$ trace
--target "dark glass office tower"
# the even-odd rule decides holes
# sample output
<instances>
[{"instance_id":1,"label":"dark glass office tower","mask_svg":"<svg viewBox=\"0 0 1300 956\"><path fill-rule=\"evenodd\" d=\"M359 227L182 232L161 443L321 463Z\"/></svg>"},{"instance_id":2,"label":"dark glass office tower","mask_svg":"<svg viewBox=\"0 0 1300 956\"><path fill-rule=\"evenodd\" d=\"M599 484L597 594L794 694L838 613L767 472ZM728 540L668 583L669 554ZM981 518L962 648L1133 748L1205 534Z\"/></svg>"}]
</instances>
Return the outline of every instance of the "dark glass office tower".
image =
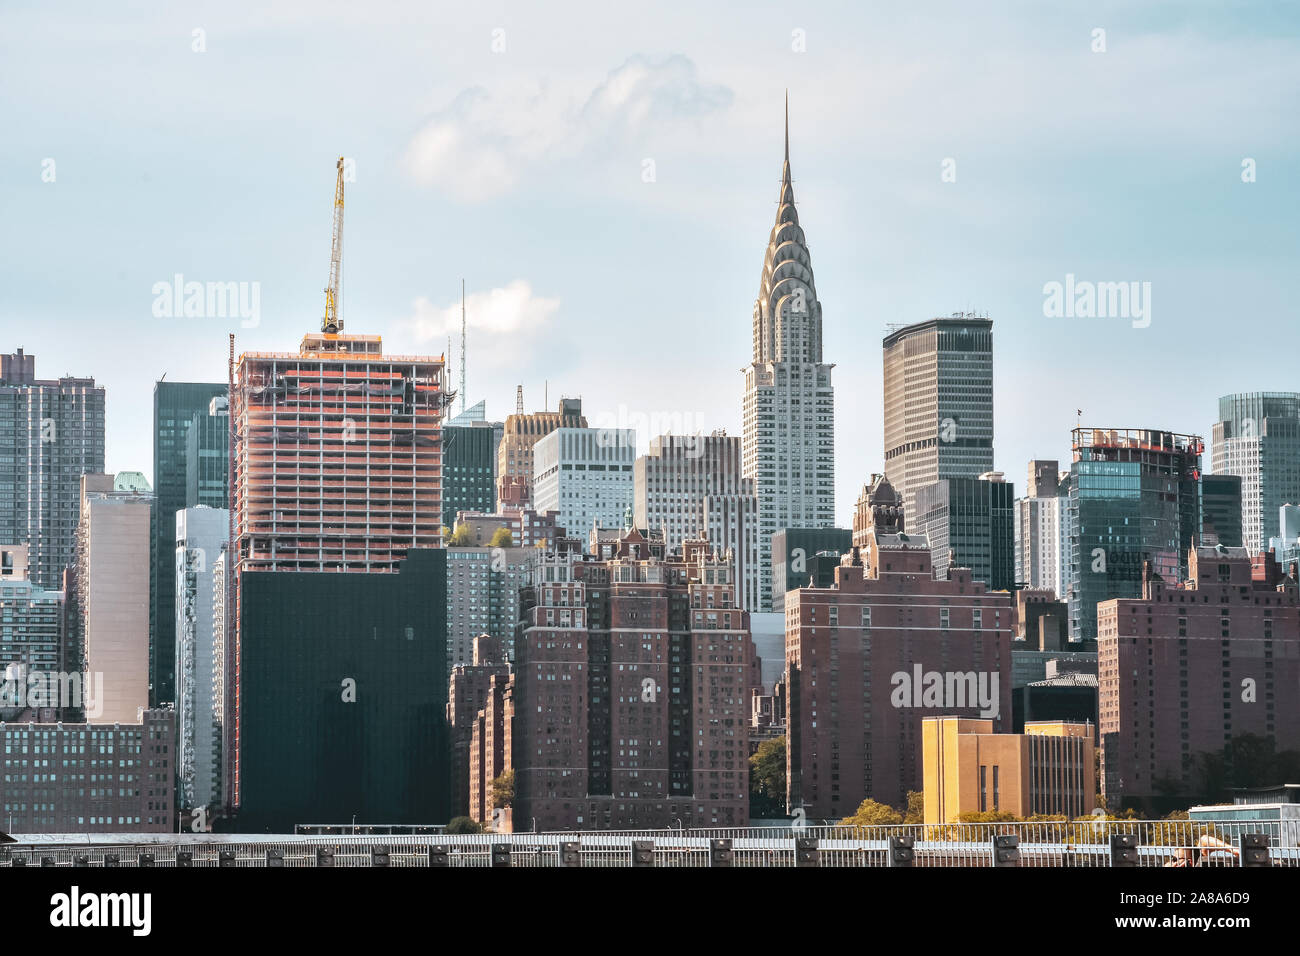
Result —
<instances>
[{"instance_id":1,"label":"dark glass office tower","mask_svg":"<svg viewBox=\"0 0 1300 956\"><path fill-rule=\"evenodd\" d=\"M835 554L835 562L852 548L852 530L836 528L785 528L771 537L772 585L772 612L781 612L784 608L785 596L789 591L808 586L820 571L824 575L827 562L815 560L820 553Z\"/></svg>"},{"instance_id":2,"label":"dark glass office tower","mask_svg":"<svg viewBox=\"0 0 1300 956\"><path fill-rule=\"evenodd\" d=\"M228 508L229 494L229 428L228 397L223 395L213 399L207 410L194 416L186 435L186 507L190 508L202 505L214 508Z\"/></svg>"},{"instance_id":3,"label":"dark glass office tower","mask_svg":"<svg viewBox=\"0 0 1300 956\"><path fill-rule=\"evenodd\" d=\"M1200 528L1200 472L1203 443L1199 437L1156 430L1079 428L1072 430L1074 459L1068 493L1070 578L1069 606L1071 639L1096 639L1097 603L1115 598L1140 598L1144 563L1151 562L1153 571L1171 585L1186 578L1189 551Z\"/></svg>"},{"instance_id":4,"label":"dark glass office tower","mask_svg":"<svg viewBox=\"0 0 1300 956\"><path fill-rule=\"evenodd\" d=\"M153 485L156 501L152 522L151 617L150 654L150 705L155 707L174 700L176 512L194 503L223 508L228 507L225 494L192 502L187 500L188 473L187 460L188 432L197 417L208 417L213 398L227 396L226 383L188 383L159 381L154 388L154 466Z\"/></svg>"},{"instance_id":5,"label":"dark glass office tower","mask_svg":"<svg viewBox=\"0 0 1300 956\"><path fill-rule=\"evenodd\" d=\"M238 742L241 799L235 824L240 832L292 832L294 824L431 824L447 822L449 805L446 706L448 681L445 661L446 551L439 549L411 549L396 572L341 573L254 571L240 574L240 712Z\"/></svg>"},{"instance_id":6,"label":"dark glass office tower","mask_svg":"<svg viewBox=\"0 0 1300 956\"><path fill-rule=\"evenodd\" d=\"M1237 475L1204 475L1202 481L1202 535L1212 531L1217 537L1217 543L1227 547L1243 547L1242 477Z\"/></svg>"},{"instance_id":7,"label":"dark glass office tower","mask_svg":"<svg viewBox=\"0 0 1300 956\"><path fill-rule=\"evenodd\" d=\"M917 518L911 532L926 535L931 549L933 570L938 578L946 578L950 567L970 567L973 580L985 582L989 590L1013 590L1015 583L1015 550L1014 535L1015 501L1014 485L1004 480L999 471L980 478L953 478L917 488L914 508Z\"/></svg>"},{"instance_id":8,"label":"dark glass office tower","mask_svg":"<svg viewBox=\"0 0 1300 956\"><path fill-rule=\"evenodd\" d=\"M494 466L496 453L493 429L489 423L482 426L444 426L442 430L443 444L443 477L442 494L444 527L454 530L456 514L460 511L493 512L495 508Z\"/></svg>"}]
</instances>

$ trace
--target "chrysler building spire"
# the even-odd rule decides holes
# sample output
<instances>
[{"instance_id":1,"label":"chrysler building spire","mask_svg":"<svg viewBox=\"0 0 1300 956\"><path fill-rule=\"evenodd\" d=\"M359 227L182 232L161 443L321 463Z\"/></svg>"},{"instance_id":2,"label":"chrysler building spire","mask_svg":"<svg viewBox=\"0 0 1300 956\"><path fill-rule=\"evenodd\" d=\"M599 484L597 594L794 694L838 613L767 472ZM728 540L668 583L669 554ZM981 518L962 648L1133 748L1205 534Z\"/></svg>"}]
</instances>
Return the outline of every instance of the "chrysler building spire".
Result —
<instances>
[{"instance_id":1,"label":"chrysler building spire","mask_svg":"<svg viewBox=\"0 0 1300 956\"><path fill-rule=\"evenodd\" d=\"M834 526L834 399L830 366L822 358L822 319L807 242L796 210L789 156L789 111L787 90L785 107L784 156L776 216L768 238L752 319L753 347L752 364L743 370L746 377L744 416L744 477L754 480L759 506L758 523L760 610L769 610L773 591L772 566L788 567L792 556L770 554L771 536L785 528L825 528ZM777 591L785 592L784 580Z\"/></svg>"},{"instance_id":2,"label":"chrysler building spire","mask_svg":"<svg viewBox=\"0 0 1300 956\"><path fill-rule=\"evenodd\" d=\"M759 291L754 310L754 361L821 361L821 307L817 299L809 251L796 209L789 158L789 113L787 92L785 132L785 151L775 224L771 231L763 265Z\"/></svg>"}]
</instances>

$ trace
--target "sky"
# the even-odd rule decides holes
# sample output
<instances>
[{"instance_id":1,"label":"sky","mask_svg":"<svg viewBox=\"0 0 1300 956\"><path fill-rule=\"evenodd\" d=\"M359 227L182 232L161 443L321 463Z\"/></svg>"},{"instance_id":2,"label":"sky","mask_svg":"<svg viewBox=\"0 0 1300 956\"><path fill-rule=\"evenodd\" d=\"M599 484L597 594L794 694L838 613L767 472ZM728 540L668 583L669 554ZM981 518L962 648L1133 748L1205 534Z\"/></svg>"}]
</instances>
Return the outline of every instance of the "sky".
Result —
<instances>
[{"instance_id":1,"label":"sky","mask_svg":"<svg viewBox=\"0 0 1300 956\"><path fill-rule=\"evenodd\" d=\"M336 158L347 157L343 313L348 332L383 335L386 352L440 355L453 333L453 387L458 387L461 278L469 307L467 396L499 421L514 410L518 384L529 412L576 395L594 424L640 427L640 444L662 430L739 433L753 307L778 194L787 89L795 192L823 309L825 361L835 363L837 521L848 527L857 491L882 466L881 339L887 327L962 311L994 320L995 463L1021 491L1030 458L1067 458L1075 423L1209 434L1221 394L1259 390L1300 391L1295 273L1300 251L1300 5L1277 2L730 3L696 4L342 2L49 3L5 0L0 17L0 350L34 353L39 376L92 375L107 388L107 469L152 472L151 406L154 381L225 381L228 332L239 350L293 351L324 313ZM1045 286L1072 281L1137 283L1150 292L1146 317L1050 315ZM240 282L254 316L169 315L167 284Z\"/></svg>"}]
</instances>

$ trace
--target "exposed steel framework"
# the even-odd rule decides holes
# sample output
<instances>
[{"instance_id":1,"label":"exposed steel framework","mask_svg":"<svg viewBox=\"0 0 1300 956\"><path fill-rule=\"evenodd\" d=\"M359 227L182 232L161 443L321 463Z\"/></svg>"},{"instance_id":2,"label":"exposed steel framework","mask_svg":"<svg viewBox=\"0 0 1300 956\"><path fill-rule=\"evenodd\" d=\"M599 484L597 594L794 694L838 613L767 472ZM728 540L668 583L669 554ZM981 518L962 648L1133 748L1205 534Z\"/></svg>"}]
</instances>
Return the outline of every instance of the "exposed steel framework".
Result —
<instances>
[{"instance_id":1,"label":"exposed steel framework","mask_svg":"<svg viewBox=\"0 0 1300 956\"><path fill-rule=\"evenodd\" d=\"M441 463L440 420L445 397L442 385L443 361L435 357L383 356L379 336L322 334L307 335L299 353L243 353L239 362L231 409L238 436L232 482L237 567L242 571L396 571L408 548L441 546Z\"/></svg>"}]
</instances>

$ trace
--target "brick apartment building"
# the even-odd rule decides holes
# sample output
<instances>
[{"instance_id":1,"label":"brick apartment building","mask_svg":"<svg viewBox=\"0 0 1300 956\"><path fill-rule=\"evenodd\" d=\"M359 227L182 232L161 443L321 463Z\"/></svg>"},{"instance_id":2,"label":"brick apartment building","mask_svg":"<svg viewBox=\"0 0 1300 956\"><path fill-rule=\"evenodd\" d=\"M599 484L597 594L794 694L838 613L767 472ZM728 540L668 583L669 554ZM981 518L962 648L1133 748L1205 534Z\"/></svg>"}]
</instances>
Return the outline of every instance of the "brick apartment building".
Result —
<instances>
[{"instance_id":1,"label":"brick apartment building","mask_svg":"<svg viewBox=\"0 0 1300 956\"><path fill-rule=\"evenodd\" d=\"M680 554L665 555L662 541L628 529L609 559L584 558L571 549L541 555L523 599L523 618L516 641L511 760L517 786L512 818L521 829L612 829L744 825L748 817L748 719L753 648L748 615L738 604L737 583L727 561L702 541L685 541Z\"/></svg>"},{"instance_id":2,"label":"brick apartment building","mask_svg":"<svg viewBox=\"0 0 1300 956\"><path fill-rule=\"evenodd\" d=\"M475 770L471 752L476 722L487 705L493 677L509 677L510 668L498 640L487 633L474 637L472 663L454 666L450 673L446 714L450 730L451 764L451 816L471 815L470 795L471 791L470 775Z\"/></svg>"},{"instance_id":3,"label":"brick apartment building","mask_svg":"<svg viewBox=\"0 0 1300 956\"><path fill-rule=\"evenodd\" d=\"M928 716L987 717L999 733L1012 729L1011 654L1013 607L1009 592L993 592L972 579L970 569L952 568L947 580L935 578L926 537L903 533L901 516L884 513L865 537L866 551L856 546L836 569L833 586L801 588L786 595L787 801L790 811L803 808L810 820L850 816L865 797L898 807L922 785L922 720Z\"/></svg>"},{"instance_id":4,"label":"brick apartment building","mask_svg":"<svg viewBox=\"0 0 1300 956\"><path fill-rule=\"evenodd\" d=\"M1245 548L1196 546L1189 551L1189 580L1179 587L1167 583L1145 566L1141 598L1110 600L1097 605L1098 630L1102 791L1108 806L1139 805L1155 810L1186 805L1188 796L1201 796L1199 754L1220 753L1236 737L1247 734L1275 739L1279 749L1290 749L1300 736L1300 615L1295 577L1284 575L1268 554L1252 560Z\"/></svg>"},{"instance_id":5,"label":"brick apartment building","mask_svg":"<svg viewBox=\"0 0 1300 956\"><path fill-rule=\"evenodd\" d=\"M58 833L170 833L175 827L176 724L174 711L141 709L135 721L109 724L69 723L0 723L3 770L0 780L0 830L17 834Z\"/></svg>"},{"instance_id":6,"label":"brick apartment building","mask_svg":"<svg viewBox=\"0 0 1300 956\"><path fill-rule=\"evenodd\" d=\"M494 784L497 778L510 769L508 756L511 752L514 710L513 697L514 676L509 674L495 674L489 677L483 707L476 715L471 727L469 754L469 816L476 821L494 823L499 830L510 831L508 820L500 821L496 819L497 806L494 794ZM507 805L500 808L503 813L509 813Z\"/></svg>"}]
</instances>

